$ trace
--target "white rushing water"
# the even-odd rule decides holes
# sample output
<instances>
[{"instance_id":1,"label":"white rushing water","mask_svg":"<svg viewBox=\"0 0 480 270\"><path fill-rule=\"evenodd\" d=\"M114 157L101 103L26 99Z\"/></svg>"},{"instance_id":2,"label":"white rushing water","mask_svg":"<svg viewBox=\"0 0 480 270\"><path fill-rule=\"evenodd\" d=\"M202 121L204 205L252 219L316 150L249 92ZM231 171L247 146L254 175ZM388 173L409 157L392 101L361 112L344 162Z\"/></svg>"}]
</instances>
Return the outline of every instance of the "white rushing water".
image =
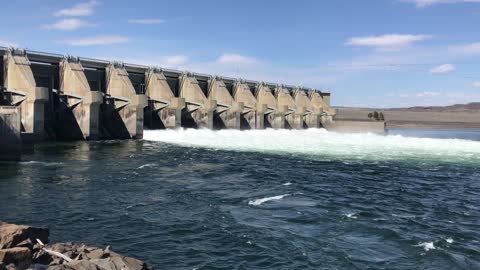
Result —
<instances>
[{"instance_id":1,"label":"white rushing water","mask_svg":"<svg viewBox=\"0 0 480 270\"><path fill-rule=\"evenodd\" d=\"M396 160L403 159L436 160L457 162L462 161L480 164L480 142L467 140L453 139L438 139L405 137L398 135L390 135L386 136L371 134L343 134L331 132L321 129L291 130L250 130L246 131L232 130L223 130L215 131L204 129L180 129L176 130L144 130L144 140L161 142L190 147L201 147L213 149L302 155L328 159L361 160Z\"/></svg>"}]
</instances>

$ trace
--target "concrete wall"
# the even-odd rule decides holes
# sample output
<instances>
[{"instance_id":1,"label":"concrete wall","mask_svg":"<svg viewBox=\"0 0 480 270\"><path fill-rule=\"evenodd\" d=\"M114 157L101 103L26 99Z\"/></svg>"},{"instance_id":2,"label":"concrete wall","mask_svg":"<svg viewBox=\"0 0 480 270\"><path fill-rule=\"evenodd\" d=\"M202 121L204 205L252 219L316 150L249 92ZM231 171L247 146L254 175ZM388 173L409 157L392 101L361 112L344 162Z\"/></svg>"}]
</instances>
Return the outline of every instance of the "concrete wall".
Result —
<instances>
[{"instance_id":1,"label":"concrete wall","mask_svg":"<svg viewBox=\"0 0 480 270\"><path fill-rule=\"evenodd\" d=\"M18 107L8 106L0 106L0 160L5 161L16 161L20 160L21 156L21 125L21 121L20 110Z\"/></svg>"},{"instance_id":2,"label":"concrete wall","mask_svg":"<svg viewBox=\"0 0 480 270\"><path fill-rule=\"evenodd\" d=\"M385 134L386 129L385 128L385 122L381 121L363 121L341 120L334 120L336 121L326 123L325 128L330 131L344 133L368 133Z\"/></svg>"},{"instance_id":3,"label":"concrete wall","mask_svg":"<svg viewBox=\"0 0 480 270\"><path fill-rule=\"evenodd\" d=\"M414 111L382 111L381 109L347 108L339 108L336 119L353 120L368 120L368 113L371 113L376 110L383 113L388 128L395 127L418 127L461 128L476 128L480 127L480 112L424 112L420 111L416 112Z\"/></svg>"}]
</instances>

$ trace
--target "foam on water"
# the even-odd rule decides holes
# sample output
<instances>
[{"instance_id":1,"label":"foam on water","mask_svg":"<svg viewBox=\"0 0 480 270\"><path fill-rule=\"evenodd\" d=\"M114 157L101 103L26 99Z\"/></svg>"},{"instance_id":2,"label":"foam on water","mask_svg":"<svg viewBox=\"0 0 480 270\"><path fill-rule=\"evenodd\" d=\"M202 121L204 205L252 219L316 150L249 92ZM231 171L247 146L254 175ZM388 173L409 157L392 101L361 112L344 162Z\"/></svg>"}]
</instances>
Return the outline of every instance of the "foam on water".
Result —
<instances>
[{"instance_id":1,"label":"foam on water","mask_svg":"<svg viewBox=\"0 0 480 270\"><path fill-rule=\"evenodd\" d=\"M30 165L37 164L35 165L52 166L58 166L64 164L61 162L53 162L37 161L21 161L23 162L19 162L19 164Z\"/></svg>"},{"instance_id":2,"label":"foam on water","mask_svg":"<svg viewBox=\"0 0 480 270\"><path fill-rule=\"evenodd\" d=\"M433 242L422 242L417 245L414 246L419 247L423 247L424 250L427 251L436 249Z\"/></svg>"},{"instance_id":3,"label":"foam on water","mask_svg":"<svg viewBox=\"0 0 480 270\"><path fill-rule=\"evenodd\" d=\"M343 215L346 217L352 219L357 219L356 213L348 213Z\"/></svg>"},{"instance_id":4,"label":"foam on water","mask_svg":"<svg viewBox=\"0 0 480 270\"><path fill-rule=\"evenodd\" d=\"M327 131L323 129L289 130L275 130L271 129L242 131L236 130L225 130L215 131L204 129L180 129L176 130L145 130L144 139L150 141L156 141L191 147L203 147L213 149L262 152L314 156L329 159L389 160L411 159L428 160L436 160L457 162L462 161L476 163L480 162L480 142L476 141L453 139L439 139L404 137L400 135L390 135L386 136L371 134L341 134Z\"/></svg>"},{"instance_id":5,"label":"foam on water","mask_svg":"<svg viewBox=\"0 0 480 270\"><path fill-rule=\"evenodd\" d=\"M249 202L248 204L251 205L257 206L269 201L278 200L280 200L284 198L285 197L290 196L290 194L283 194L285 195L281 195L269 197L258 199L250 201Z\"/></svg>"}]
</instances>

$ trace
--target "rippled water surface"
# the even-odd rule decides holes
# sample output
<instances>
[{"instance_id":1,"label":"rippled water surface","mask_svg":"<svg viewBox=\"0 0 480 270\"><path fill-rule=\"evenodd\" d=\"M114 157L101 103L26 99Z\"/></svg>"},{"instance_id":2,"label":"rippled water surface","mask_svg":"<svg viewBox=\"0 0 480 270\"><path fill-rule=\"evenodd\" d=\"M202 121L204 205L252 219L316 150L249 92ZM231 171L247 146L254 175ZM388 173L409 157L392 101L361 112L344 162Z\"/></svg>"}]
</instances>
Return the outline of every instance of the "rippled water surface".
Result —
<instances>
[{"instance_id":1,"label":"rippled water surface","mask_svg":"<svg viewBox=\"0 0 480 270\"><path fill-rule=\"evenodd\" d=\"M186 130L182 131L146 131L145 141L117 141L49 143L38 145L34 154L25 155L23 163L0 163L0 219L10 222L49 226L52 241L77 241L100 246L111 245L113 250L144 260L159 269L480 269L480 142L471 140L404 137L400 135L381 136L365 134L350 135L329 133L321 130L287 131L228 131Z\"/></svg>"}]
</instances>

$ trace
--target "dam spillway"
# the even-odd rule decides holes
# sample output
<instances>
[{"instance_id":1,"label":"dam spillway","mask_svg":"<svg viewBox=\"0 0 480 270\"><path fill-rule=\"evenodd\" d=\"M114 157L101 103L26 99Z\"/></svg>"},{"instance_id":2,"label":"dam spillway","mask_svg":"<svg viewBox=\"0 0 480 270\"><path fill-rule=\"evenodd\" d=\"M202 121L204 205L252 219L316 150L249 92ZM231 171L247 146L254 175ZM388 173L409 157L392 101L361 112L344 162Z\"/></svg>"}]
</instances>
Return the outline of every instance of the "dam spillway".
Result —
<instances>
[{"instance_id":1,"label":"dam spillway","mask_svg":"<svg viewBox=\"0 0 480 270\"><path fill-rule=\"evenodd\" d=\"M0 66L3 71L0 76L1 89L0 94L0 105L19 109L13 111L19 114L20 124L5 123L5 127L20 127L20 130L12 131L12 134L20 133L23 142L31 143L48 139L90 140L99 139L142 139L144 127L151 129L192 128L225 129L263 129L267 128L284 129L320 128L333 121L336 111L330 107L330 93L313 89L231 78L130 64L17 49L0 47ZM18 119L9 116L1 119Z\"/></svg>"}]
</instances>

